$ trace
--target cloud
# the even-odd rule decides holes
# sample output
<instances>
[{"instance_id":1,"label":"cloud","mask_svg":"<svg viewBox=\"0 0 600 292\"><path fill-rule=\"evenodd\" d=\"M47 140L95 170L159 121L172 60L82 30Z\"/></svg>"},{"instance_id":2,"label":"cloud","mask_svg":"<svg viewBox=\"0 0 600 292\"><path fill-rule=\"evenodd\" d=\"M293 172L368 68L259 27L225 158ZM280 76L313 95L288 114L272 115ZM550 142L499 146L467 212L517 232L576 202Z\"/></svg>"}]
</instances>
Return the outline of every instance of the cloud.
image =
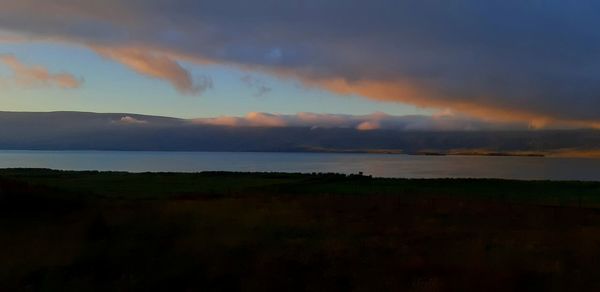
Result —
<instances>
[{"instance_id":1,"label":"cloud","mask_svg":"<svg viewBox=\"0 0 600 292\"><path fill-rule=\"evenodd\" d=\"M27 39L23 37L16 34L7 32L0 30L0 44L2 44L21 43L27 41Z\"/></svg>"},{"instance_id":2,"label":"cloud","mask_svg":"<svg viewBox=\"0 0 600 292\"><path fill-rule=\"evenodd\" d=\"M371 130L380 129L380 126L378 122L374 121L367 121L360 123L356 128L356 129L361 130Z\"/></svg>"},{"instance_id":3,"label":"cloud","mask_svg":"<svg viewBox=\"0 0 600 292\"><path fill-rule=\"evenodd\" d=\"M257 91L254 94L255 97L261 97L265 96L272 91L272 88L268 87L263 81L257 78L250 75L244 75L241 79L242 82L247 86Z\"/></svg>"},{"instance_id":4,"label":"cloud","mask_svg":"<svg viewBox=\"0 0 600 292\"><path fill-rule=\"evenodd\" d=\"M204 124L224 126L239 126L270 127L282 127L289 126L286 116L275 114L254 112L250 112L244 117L223 116L214 118L204 118L196 119L192 120L193 123L200 124Z\"/></svg>"},{"instance_id":5,"label":"cloud","mask_svg":"<svg viewBox=\"0 0 600 292\"><path fill-rule=\"evenodd\" d=\"M413 131L425 130L454 131L495 130L522 130L530 128L527 123L500 122L489 122L460 115L445 113L431 116L417 115L394 116L379 112L367 115L353 115L308 113L304 112L292 115L252 112L243 117L229 116L223 116L212 118L201 118L189 120L195 124L240 127L298 127L321 128L349 128L362 130L391 129Z\"/></svg>"},{"instance_id":6,"label":"cloud","mask_svg":"<svg viewBox=\"0 0 600 292\"><path fill-rule=\"evenodd\" d=\"M83 81L68 73L50 73L48 69L41 66L29 66L23 63L13 55L0 55L0 63L2 63L12 71L12 75L11 80L22 86L55 86L66 89L70 89L79 88Z\"/></svg>"},{"instance_id":7,"label":"cloud","mask_svg":"<svg viewBox=\"0 0 600 292\"><path fill-rule=\"evenodd\" d=\"M147 76L168 81L180 92L184 94L198 95L213 87L213 83L211 78L207 76L201 76L195 83L192 79L190 72L183 68L179 63L172 59L169 55L165 54L132 47L125 48L93 47L97 52L103 56L117 61L139 73Z\"/></svg>"},{"instance_id":8,"label":"cloud","mask_svg":"<svg viewBox=\"0 0 600 292\"><path fill-rule=\"evenodd\" d=\"M211 85L206 79L196 89L189 75L178 63L183 60L203 63L207 61L299 80L305 84L342 94L352 94L383 101L407 103L430 108L449 108L454 111L492 120L525 122L537 125L561 122L569 125L592 126L600 123L600 59L597 54L600 49L600 21L596 15L600 5L597 1L492 1L469 0L449 1L332 0L282 1L210 0L86 1L0 0L0 29L29 36L107 48L110 57L143 74L169 81L183 93L200 92ZM136 47L136 52L121 51L121 47Z\"/></svg>"},{"instance_id":9,"label":"cloud","mask_svg":"<svg viewBox=\"0 0 600 292\"><path fill-rule=\"evenodd\" d=\"M119 119L118 123L125 124L146 124L149 123L145 120L136 119L136 118L129 116L124 116Z\"/></svg>"}]
</instances>

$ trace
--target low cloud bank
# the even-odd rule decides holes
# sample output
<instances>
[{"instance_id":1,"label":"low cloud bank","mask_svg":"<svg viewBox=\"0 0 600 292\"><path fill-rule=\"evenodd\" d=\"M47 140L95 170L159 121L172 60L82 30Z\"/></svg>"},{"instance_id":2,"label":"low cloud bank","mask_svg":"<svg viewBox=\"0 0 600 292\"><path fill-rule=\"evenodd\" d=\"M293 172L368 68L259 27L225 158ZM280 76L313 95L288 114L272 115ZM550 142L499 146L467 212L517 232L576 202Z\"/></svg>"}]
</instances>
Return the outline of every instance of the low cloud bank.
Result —
<instances>
[{"instance_id":1,"label":"low cloud bank","mask_svg":"<svg viewBox=\"0 0 600 292\"><path fill-rule=\"evenodd\" d=\"M364 115L324 114L302 112L297 114L277 114L257 112L252 112L243 117L229 116L223 116L211 118L201 118L190 120L196 124L238 127L301 127L324 128L350 128L367 131L381 129L412 130L456 130L463 131L486 130L500 130L505 129L510 130L527 129L532 127L526 123L507 123L491 122L449 113L443 113L431 116L421 115L413 115L395 116L380 112Z\"/></svg>"}]
</instances>

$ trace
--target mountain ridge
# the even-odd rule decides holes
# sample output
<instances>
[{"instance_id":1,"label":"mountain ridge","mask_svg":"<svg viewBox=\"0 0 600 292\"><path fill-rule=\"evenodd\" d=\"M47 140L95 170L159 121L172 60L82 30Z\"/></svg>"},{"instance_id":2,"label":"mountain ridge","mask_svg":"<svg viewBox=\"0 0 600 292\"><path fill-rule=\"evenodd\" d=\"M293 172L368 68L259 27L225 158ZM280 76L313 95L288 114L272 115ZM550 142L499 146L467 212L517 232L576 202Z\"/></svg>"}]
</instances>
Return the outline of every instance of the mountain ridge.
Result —
<instances>
[{"instance_id":1,"label":"mountain ridge","mask_svg":"<svg viewBox=\"0 0 600 292\"><path fill-rule=\"evenodd\" d=\"M418 130L384 129L361 130L354 128L340 127L278 126L230 126L196 123L194 119L185 119L129 113L102 113L63 111L49 112L14 112L0 111L0 149L9 150L115 150L138 151L227 151L290 152L359 152L421 154L425 153L454 154L458 152L473 154L509 154L522 153L545 154L584 151L592 153L600 148L600 131L596 130L450 130Z\"/></svg>"}]
</instances>

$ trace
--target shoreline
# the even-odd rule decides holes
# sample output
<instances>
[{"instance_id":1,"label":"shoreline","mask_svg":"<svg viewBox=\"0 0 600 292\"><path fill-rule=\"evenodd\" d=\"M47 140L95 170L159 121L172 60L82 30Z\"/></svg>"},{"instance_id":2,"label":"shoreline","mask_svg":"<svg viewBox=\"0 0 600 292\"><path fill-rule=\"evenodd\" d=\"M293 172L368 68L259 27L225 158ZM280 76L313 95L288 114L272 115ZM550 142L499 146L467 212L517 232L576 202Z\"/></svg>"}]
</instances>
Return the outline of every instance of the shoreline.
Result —
<instances>
[{"instance_id":1,"label":"shoreline","mask_svg":"<svg viewBox=\"0 0 600 292\"><path fill-rule=\"evenodd\" d=\"M144 153L296 153L319 154L370 154L422 156L477 156L500 157L529 157L552 158L577 158L600 159L600 150L578 150L562 149L537 152L521 151L517 151L513 152L509 151L484 151L452 150L444 151L428 150L408 152L398 149L365 149L328 149L308 150L304 149L285 151L224 151L202 150L166 150L154 149L142 150L120 149L0 149L0 152L29 152L33 153L38 152L70 152L83 153L88 152L92 153L103 152Z\"/></svg>"}]
</instances>

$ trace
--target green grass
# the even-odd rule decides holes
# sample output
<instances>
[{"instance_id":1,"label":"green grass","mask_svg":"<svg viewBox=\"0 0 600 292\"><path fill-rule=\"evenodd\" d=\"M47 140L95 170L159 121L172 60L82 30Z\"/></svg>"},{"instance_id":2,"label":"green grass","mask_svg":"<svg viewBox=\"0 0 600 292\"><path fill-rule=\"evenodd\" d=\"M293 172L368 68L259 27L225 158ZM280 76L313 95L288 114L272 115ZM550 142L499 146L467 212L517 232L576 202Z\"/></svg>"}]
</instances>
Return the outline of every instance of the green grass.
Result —
<instances>
[{"instance_id":1,"label":"green grass","mask_svg":"<svg viewBox=\"0 0 600 292\"><path fill-rule=\"evenodd\" d=\"M232 173L217 172L190 174L157 173L75 172L28 169L0 169L0 291L404 291L513 291L555 291L598 290L597 269L600 258L600 182L567 182L447 179L425 180L387 179L327 174Z\"/></svg>"}]
</instances>

